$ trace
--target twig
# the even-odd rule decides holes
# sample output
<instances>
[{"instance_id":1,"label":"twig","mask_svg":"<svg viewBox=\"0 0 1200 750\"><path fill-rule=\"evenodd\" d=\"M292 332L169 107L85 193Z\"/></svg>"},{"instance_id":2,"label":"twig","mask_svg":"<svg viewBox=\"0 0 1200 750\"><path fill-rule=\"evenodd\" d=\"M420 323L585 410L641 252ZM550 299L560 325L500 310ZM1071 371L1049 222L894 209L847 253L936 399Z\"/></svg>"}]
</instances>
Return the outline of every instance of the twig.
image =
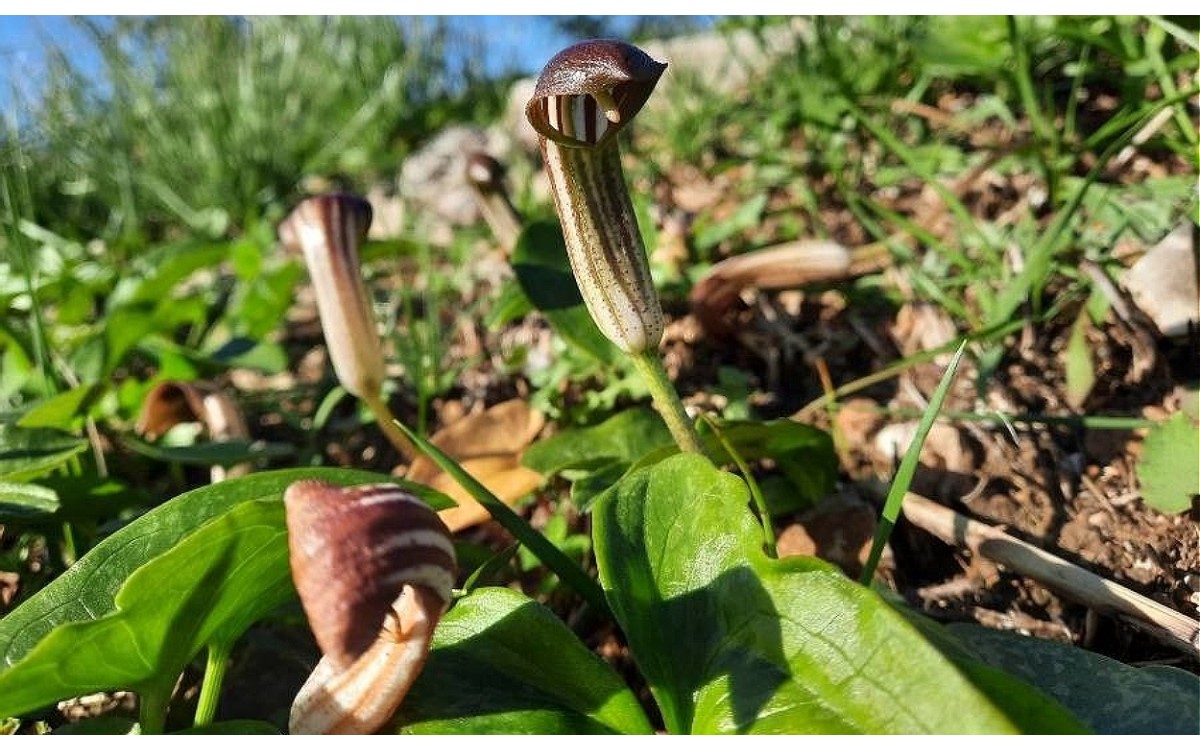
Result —
<instances>
[{"instance_id":1,"label":"twig","mask_svg":"<svg viewBox=\"0 0 1200 750\"><path fill-rule=\"evenodd\" d=\"M1002 532L992 526L972 520L919 495L908 493L903 504L904 515L909 521L950 544L967 547L974 553L1004 565L1015 572L1029 577L1067 597L1099 611L1119 616L1164 643L1195 657L1200 656L1200 622L1124 587Z\"/></svg>"}]
</instances>

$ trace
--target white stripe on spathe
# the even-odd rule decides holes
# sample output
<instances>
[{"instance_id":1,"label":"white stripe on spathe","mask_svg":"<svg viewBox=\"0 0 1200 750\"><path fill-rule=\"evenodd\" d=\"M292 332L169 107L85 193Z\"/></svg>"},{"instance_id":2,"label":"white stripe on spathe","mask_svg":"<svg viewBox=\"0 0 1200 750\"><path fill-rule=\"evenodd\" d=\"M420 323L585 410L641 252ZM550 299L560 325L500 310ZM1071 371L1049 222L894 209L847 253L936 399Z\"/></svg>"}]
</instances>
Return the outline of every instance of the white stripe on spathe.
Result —
<instances>
[{"instance_id":1,"label":"white stripe on spathe","mask_svg":"<svg viewBox=\"0 0 1200 750\"><path fill-rule=\"evenodd\" d=\"M543 99L542 106L544 116L549 127L564 136L581 144L593 145L601 140L612 125L606 114L593 96L586 94L572 95L548 96Z\"/></svg>"},{"instance_id":2,"label":"white stripe on spathe","mask_svg":"<svg viewBox=\"0 0 1200 750\"><path fill-rule=\"evenodd\" d=\"M590 132L588 112L590 97L584 95L580 96L570 96L565 98L572 124L574 136L577 140L587 143L594 142L589 136Z\"/></svg>"},{"instance_id":3,"label":"white stripe on spathe","mask_svg":"<svg viewBox=\"0 0 1200 750\"><path fill-rule=\"evenodd\" d=\"M349 491L358 493L357 497L346 504L360 508L367 507L385 503L398 502L417 506L433 512L420 498L404 491L394 485L380 484L349 488Z\"/></svg>"},{"instance_id":4,"label":"white stripe on spathe","mask_svg":"<svg viewBox=\"0 0 1200 750\"><path fill-rule=\"evenodd\" d=\"M406 567L396 570L383 577L378 584L381 589L391 585L399 583L424 586L432 590L445 601L449 601L454 582L454 577L451 571L444 566L433 564L422 564Z\"/></svg>"},{"instance_id":5,"label":"white stripe on spathe","mask_svg":"<svg viewBox=\"0 0 1200 750\"><path fill-rule=\"evenodd\" d=\"M423 529L412 529L399 532L382 543L376 546L374 551L376 555L382 556L398 550L412 548L435 548L454 558L454 549L451 540L441 530Z\"/></svg>"}]
</instances>

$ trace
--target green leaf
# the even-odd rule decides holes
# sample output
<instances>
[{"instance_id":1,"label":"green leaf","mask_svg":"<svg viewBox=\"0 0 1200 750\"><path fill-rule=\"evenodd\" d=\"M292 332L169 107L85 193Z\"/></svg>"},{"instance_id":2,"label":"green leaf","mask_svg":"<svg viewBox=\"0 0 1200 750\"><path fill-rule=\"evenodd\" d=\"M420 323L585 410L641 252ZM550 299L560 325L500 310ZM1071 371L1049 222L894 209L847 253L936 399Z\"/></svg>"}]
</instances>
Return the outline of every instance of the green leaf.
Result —
<instances>
[{"instance_id":1,"label":"green leaf","mask_svg":"<svg viewBox=\"0 0 1200 750\"><path fill-rule=\"evenodd\" d=\"M489 330L496 331L508 324L518 320L534 310L533 305L525 294L520 285L515 279L510 279L503 283L483 321L485 327Z\"/></svg>"},{"instance_id":2,"label":"green leaf","mask_svg":"<svg viewBox=\"0 0 1200 750\"><path fill-rule=\"evenodd\" d=\"M147 492L114 479L91 474L78 476L50 476L39 478L36 485L55 492L60 505L52 520L73 522L114 518L120 511L133 507L152 505L153 501Z\"/></svg>"},{"instance_id":3,"label":"green leaf","mask_svg":"<svg viewBox=\"0 0 1200 750\"><path fill-rule=\"evenodd\" d=\"M743 482L696 455L681 454L630 474L596 506L593 519L597 565L613 611L661 709L668 731L675 733L749 732L904 733L946 733L1078 730L1078 724L1053 701L1031 699L1038 709L1008 713L971 679L873 591L852 582L820 562L799 557L773 561L760 550L761 536L748 506L748 493Z\"/></svg>"},{"instance_id":4,"label":"green leaf","mask_svg":"<svg viewBox=\"0 0 1200 750\"><path fill-rule=\"evenodd\" d=\"M256 340L264 338L279 325L293 300L294 291L303 274L303 269L297 264L288 263L268 270L254 278L244 277L239 285L238 293L225 310L224 318L239 335ZM261 248L253 246L253 256L256 262L261 262Z\"/></svg>"},{"instance_id":5,"label":"green leaf","mask_svg":"<svg viewBox=\"0 0 1200 750\"><path fill-rule=\"evenodd\" d=\"M266 443L237 440L198 443L191 445L168 446L152 444L131 436L124 436L122 443L136 452L153 459L166 462L205 466L218 465L228 467L236 464L260 459L284 457L294 454L295 449L292 445L283 443Z\"/></svg>"},{"instance_id":6,"label":"green leaf","mask_svg":"<svg viewBox=\"0 0 1200 750\"><path fill-rule=\"evenodd\" d=\"M142 303L156 303L170 297L175 286L196 271L203 268L214 267L228 256L230 247L228 243L211 243L199 241L185 241L155 248L138 256L135 271L124 276L108 299L107 307L110 314L119 306L127 306Z\"/></svg>"},{"instance_id":7,"label":"green leaf","mask_svg":"<svg viewBox=\"0 0 1200 750\"><path fill-rule=\"evenodd\" d=\"M837 459L831 436L820 429L788 419L781 419L764 422L744 421L719 422L719 431L745 461L771 459L796 490L795 506L804 507L814 504L833 490L837 479ZM702 422L699 429L709 454L721 462L734 462L715 435L708 434L712 427Z\"/></svg>"},{"instance_id":8,"label":"green leaf","mask_svg":"<svg viewBox=\"0 0 1200 750\"><path fill-rule=\"evenodd\" d=\"M1090 315L1085 307L1079 313L1073 325L1064 353L1067 398L1069 405L1076 409L1081 407L1094 386L1096 379L1090 348L1087 341L1087 332L1090 327Z\"/></svg>"},{"instance_id":9,"label":"green leaf","mask_svg":"<svg viewBox=\"0 0 1200 750\"><path fill-rule=\"evenodd\" d=\"M23 337L10 328L7 321L0 320L0 399L7 401L31 380L37 371L28 351L29 347Z\"/></svg>"},{"instance_id":10,"label":"green leaf","mask_svg":"<svg viewBox=\"0 0 1200 750\"><path fill-rule=\"evenodd\" d=\"M530 446L521 460L525 465L547 475L576 470L584 473L573 477L572 499L578 507L586 508L607 490L632 467L647 466L677 452L674 441L662 418L649 407L624 411L592 427L566 431ZM791 509L811 505L831 491L836 480L837 461L830 436L819 429L790 420L782 419L765 422L739 421L722 422L719 427L725 438L745 460L754 461L769 458L791 483ZM699 430L707 452L722 462L733 462L720 441L706 424L701 424Z\"/></svg>"},{"instance_id":11,"label":"green leaf","mask_svg":"<svg viewBox=\"0 0 1200 750\"><path fill-rule=\"evenodd\" d=\"M272 724L263 721L244 719L238 719L211 723L203 726L189 728L172 732L171 735L277 735L281 734L280 730Z\"/></svg>"},{"instance_id":12,"label":"green leaf","mask_svg":"<svg viewBox=\"0 0 1200 750\"><path fill-rule=\"evenodd\" d=\"M102 617L63 624L53 629L17 662L0 674L0 715L18 715L71 696L112 689L142 690L174 679L207 642L230 642L255 620L293 596L287 559L287 536L282 503L273 500L246 502L211 520L164 553L145 564L125 580L114 599L115 609Z\"/></svg>"},{"instance_id":13,"label":"green leaf","mask_svg":"<svg viewBox=\"0 0 1200 750\"><path fill-rule=\"evenodd\" d=\"M194 353L195 359L211 364L218 364L225 368L245 368L268 374L275 374L287 369L288 357L284 348L278 343L240 337L226 341L210 354ZM273 325L278 325L278 315L273 321Z\"/></svg>"},{"instance_id":14,"label":"green leaf","mask_svg":"<svg viewBox=\"0 0 1200 750\"><path fill-rule=\"evenodd\" d=\"M670 432L660 416L650 408L637 408L622 412L595 426L566 431L531 445L522 456L522 463L546 475L572 471L571 501L580 509L586 511L594 500L605 492L643 457L649 454L669 455L677 450Z\"/></svg>"},{"instance_id":15,"label":"green leaf","mask_svg":"<svg viewBox=\"0 0 1200 750\"><path fill-rule=\"evenodd\" d=\"M16 424L23 428L52 428L67 431L73 431L88 409L103 391L101 384L92 384L78 387L43 400L38 403L25 413Z\"/></svg>"},{"instance_id":16,"label":"green leaf","mask_svg":"<svg viewBox=\"0 0 1200 750\"><path fill-rule=\"evenodd\" d=\"M525 452L522 459L524 465L546 475L557 474L569 469L592 469L616 462L629 465L651 451L674 444L672 437L661 417L648 407L624 411L595 426L566 431L531 445Z\"/></svg>"},{"instance_id":17,"label":"green leaf","mask_svg":"<svg viewBox=\"0 0 1200 750\"><path fill-rule=\"evenodd\" d=\"M200 526L242 502L264 499L279 500L288 485L300 479L318 478L345 486L376 482L401 483L436 509L451 507L453 502L439 493L419 485L409 485L387 476L364 471L337 469L299 469L260 473L211 485L183 494L145 514L102 541L62 575L0 620L0 669L10 667L21 659L55 628L61 625L100 618L113 611L115 597L128 578L155 557L166 552Z\"/></svg>"},{"instance_id":18,"label":"green leaf","mask_svg":"<svg viewBox=\"0 0 1200 750\"><path fill-rule=\"evenodd\" d=\"M21 482L43 475L64 464L76 455L86 450L88 445L85 440L56 430L22 428L0 422L0 481Z\"/></svg>"},{"instance_id":19,"label":"green leaf","mask_svg":"<svg viewBox=\"0 0 1200 750\"><path fill-rule=\"evenodd\" d=\"M1081 648L1008 632L994 630L975 625L953 624L948 628L984 661L1021 677L1059 701L1101 734L1170 734L1193 735L1200 729L1200 677L1182 670L1166 666L1133 667Z\"/></svg>"},{"instance_id":20,"label":"green leaf","mask_svg":"<svg viewBox=\"0 0 1200 750\"><path fill-rule=\"evenodd\" d=\"M437 627L429 660L395 717L405 733L436 733L507 734L650 733L651 727L633 693L607 664L597 657L550 611L519 593L504 588L485 588L459 600Z\"/></svg>"},{"instance_id":21,"label":"green leaf","mask_svg":"<svg viewBox=\"0 0 1200 750\"><path fill-rule=\"evenodd\" d=\"M35 485L4 482L0 482L0 522L26 522L43 519L52 515L59 510L60 505L57 494L53 490Z\"/></svg>"},{"instance_id":22,"label":"green leaf","mask_svg":"<svg viewBox=\"0 0 1200 750\"><path fill-rule=\"evenodd\" d=\"M596 326L586 308L570 267L561 230L557 222L535 221L526 226L520 235L512 252L511 261L518 283L528 299L544 315L556 332L568 342L601 362L610 363L617 357L617 351Z\"/></svg>"},{"instance_id":23,"label":"green leaf","mask_svg":"<svg viewBox=\"0 0 1200 750\"><path fill-rule=\"evenodd\" d=\"M964 76L994 76L998 81L1004 78L1001 68L1011 56L1006 29L1002 18L991 16L980 17L930 18L924 29L924 34L917 41L915 53L922 72L952 78Z\"/></svg>"},{"instance_id":24,"label":"green leaf","mask_svg":"<svg viewBox=\"0 0 1200 750\"><path fill-rule=\"evenodd\" d=\"M104 373L111 373L130 349L160 330L162 322L155 314L156 310L147 303L134 306L122 307L112 310L106 315L104 328L105 336Z\"/></svg>"},{"instance_id":25,"label":"green leaf","mask_svg":"<svg viewBox=\"0 0 1200 750\"><path fill-rule=\"evenodd\" d=\"M1144 441L1142 455L1137 465L1137 475L1142 488L1142 494L1147 503L1165 513L1177 513L1190 509L1194 497L1200 493L1200 432L1195 424L1181 411L1167 421L1152 428Z\"/></svg>"}]
</instances>

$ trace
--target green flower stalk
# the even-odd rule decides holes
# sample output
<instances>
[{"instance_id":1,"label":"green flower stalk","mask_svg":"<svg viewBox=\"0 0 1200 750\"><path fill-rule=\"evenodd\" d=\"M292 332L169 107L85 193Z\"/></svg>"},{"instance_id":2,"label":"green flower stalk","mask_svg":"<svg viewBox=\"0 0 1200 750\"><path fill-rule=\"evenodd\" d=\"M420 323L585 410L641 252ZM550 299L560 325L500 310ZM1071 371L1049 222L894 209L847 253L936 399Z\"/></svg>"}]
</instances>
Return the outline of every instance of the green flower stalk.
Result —
<instances>
[{"instance_id":1,"label":"green flower stalk","mask_svg":"<svg viewBox=\"0 0 1200 750\"><path fill-rule=\"evenodd\" d=\"M382 397L382 387L385 379L384 360L379 337L361 274L358 248L366 237L373 216L370 204L360 197L346 194L330 194L307 198L298 205L279 227L280 236L286 246L297 248L303 253L317 300L317 305L326 344L335 373L344 388L367 405L392 443L406 460L411 461L416 456L414 447L393 424L394 418Z\"/></svg>"},{"instance_id":2,"label":"green flower stalk","mask_svg":"<svg viewBox=\"0 0 1200 750\"><path fill-rule=\"evenodd\" d=\"M656 351L664 331L663 312L650 275L648 260L624 178L616 136L642 108L667 67L636 47L620 41L603 39L581 42L556 54L543 69L525 113L537 133L564 235L569 261L588 311L602 333L631 357L650 388L654 401L682 449L703 453L694 428L671 385Z\"/></svg>"}]
</instances>

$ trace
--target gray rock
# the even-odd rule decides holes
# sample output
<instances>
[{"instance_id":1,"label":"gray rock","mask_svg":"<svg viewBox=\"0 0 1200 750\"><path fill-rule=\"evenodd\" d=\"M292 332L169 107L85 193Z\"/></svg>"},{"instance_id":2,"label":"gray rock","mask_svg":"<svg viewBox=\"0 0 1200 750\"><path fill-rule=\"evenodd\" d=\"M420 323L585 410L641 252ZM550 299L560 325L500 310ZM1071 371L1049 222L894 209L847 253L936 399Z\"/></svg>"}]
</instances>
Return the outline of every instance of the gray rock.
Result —
<instances>
[{"instance_id":1,"label":"gray rock","mask_svg":"<svg viewBox=\"0 0 1200 750\"><path fill-rule=\"evenodd\" d=\"M445 129L405 160L398 179L399 196L413 212L413 219L429 233L430 240L437 244L447 243L454 227L469 225L479 220L479 211L474 194L465 178L466 156L475 151L484 151L502 160L512 150L509 140L499 131L470 126L456 125Z\"/></svg>"},{"instance_id":2,"label":"gray rock","mask_svg":"<svg viewBox=\"0 0 1200 750\"><path fill-rule=\"evenodd\" d=\"M1194 225L1189 221L1185 221L1142 256L1124 275L1122 282L1137 304L1154 322L1161 333L1169 337L1186 336L1189 322L1194 327L1200 325L1200 289L1198 285L1198 264Z\"/></svg>"}]
</instances>

